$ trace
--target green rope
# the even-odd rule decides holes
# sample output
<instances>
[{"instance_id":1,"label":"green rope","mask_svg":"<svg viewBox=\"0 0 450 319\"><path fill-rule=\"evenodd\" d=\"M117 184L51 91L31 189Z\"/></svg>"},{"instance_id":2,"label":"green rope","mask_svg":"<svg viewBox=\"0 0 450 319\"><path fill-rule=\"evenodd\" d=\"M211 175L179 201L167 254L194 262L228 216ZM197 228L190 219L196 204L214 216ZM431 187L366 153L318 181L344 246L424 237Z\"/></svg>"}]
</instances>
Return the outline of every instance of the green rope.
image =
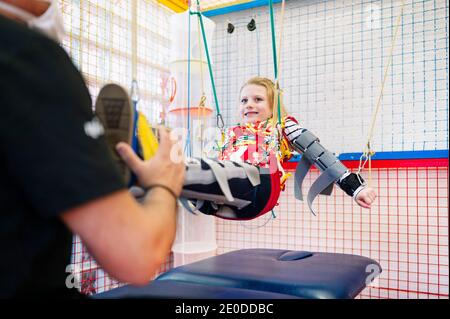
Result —
<instances>
[{"instance_id":1,"label":"green rope","mask_svg":"<svg viewBox=\"0 0 450 319\"><path fill-rule=\"evenodd\" d=\"M275 78L276 80L278 75L277 62L276 44L275 35L275 27L273 9L273 0L269 0L269 5L270 17L271 25L272 45L273 54L274 66L274 70Z\"/></svg>"},{"instance_id":2,"label":"green rope","mask_svg":"<svg viewBox=\"0 0 450 319\"><path fill-rule=\"evenodd\" d=\"M201 12L190 12L190 14L197 14L199 17L202 34L203 39L204 43L205 51L207 59L211 83L212 86L215 103L217 114L217 123L220 129L223 129L224 124L223 121L222 115L221 115L217 96L215 84L212 69L210 57L209 52L204 26ZM197 5L199 9L199 0L197 0ZM218 122L221 121L221 123Z\"/></svg>"},{"instance_id":3,"label":"green rope","mask_svg":"<svg viewBox=\"0 0 450 319\"><path fill-rule=\"evenodd\" d=\"M271 25L272 43L273 57L274 63L275 85L279 86L278 85L278 66L277 59L276 46L275 31L275 27L273 9L273 0L269 0L269 5L270 17ZM277 103L278 117L278 124L281 124L281 105L280 94L278 93L277 99L278 105ZM278 92L279 93L279 88L277 87Z\"/></svg>"},{"instance_id":4,"label":"green rope","mask_svg":"<svg viewBox=\"0 0 450 319\"><path fill-rule=\"evenodd\" d=\"M222 116L220 112L220 109L217 96L216 88L213 75L211 63L207 41L201 12L191 12L190 10L190 14L195 14L199 16L200 23L205 49L208 64L208 68L213 91L214 98L217 114L217 122L218 126L222 129L224 125ZM271 22L272 40L272 44L274 64L275 82L277 82L278 74L278 70L276 49L275 30L273 10L273 0L269 0L269 5ZM278 94L278 123L281 124L281 111L280 94ZM200 8L199 0L197 0L197 7Z\"/></svg>"},{"instance_id":5,"label":"green rope","mask_svg":"<svg viewBox=\"0 0 450 319\"><path fill-rule=\"evenodd\" d=\"M271 210L272 218L276 219L275 218L277 217L275 213L274 209Z\"/></svg>"}]
</instances>

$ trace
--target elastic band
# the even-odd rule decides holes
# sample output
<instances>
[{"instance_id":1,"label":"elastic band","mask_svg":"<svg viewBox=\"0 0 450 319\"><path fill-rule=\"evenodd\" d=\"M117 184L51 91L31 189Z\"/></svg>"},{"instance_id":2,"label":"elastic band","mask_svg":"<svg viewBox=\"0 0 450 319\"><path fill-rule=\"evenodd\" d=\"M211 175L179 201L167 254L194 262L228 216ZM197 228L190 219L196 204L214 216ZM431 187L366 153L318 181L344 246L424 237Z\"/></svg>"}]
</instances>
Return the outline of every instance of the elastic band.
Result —
<instances>
[{"instance_id":1,"label":"elastic band","mask_svg":"<svg viewBox=\"0 0 450 319\"><path fill-rule=\"evenodd\" d=\"M162 188L166 190L174 197L174 198L176 202L178 200L178 196L175 194L173 190L172 190L168 187L164 185L160 184L156 184L149 186L148 189L156 188L157 187Z\"/></svg>"}]
</instances>

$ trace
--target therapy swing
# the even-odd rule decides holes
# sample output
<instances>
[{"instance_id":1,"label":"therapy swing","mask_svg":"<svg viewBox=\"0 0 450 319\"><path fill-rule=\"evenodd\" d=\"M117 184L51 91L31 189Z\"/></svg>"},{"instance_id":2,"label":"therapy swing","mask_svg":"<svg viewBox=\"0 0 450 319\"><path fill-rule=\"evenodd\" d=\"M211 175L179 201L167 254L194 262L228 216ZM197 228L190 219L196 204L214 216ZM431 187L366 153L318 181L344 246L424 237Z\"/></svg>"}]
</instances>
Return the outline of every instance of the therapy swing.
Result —
<instances>
[{"instance_id":1,"label":"therapy swing","mask_svg":"<svg viewBox=\"0 0 450 319\"><path fill-rule=\"evenodd\" d=\"M137 82L133 80L131 93L135 111L135 125L134 130L136 133L131 144L133 148L145 161L153 157L158 147L158 142L152 127L144 115L136 110L139 97L138 93ZM280 176L282 176L283 183L287 176L282 169L281 165L279 165L283 173L278 172L270 175L270 198L266 205L259 211L255 214L251 213L252 218L225 218L228 219L253 219L272 210L277 203L281 191ZM221 132L222 138L222 144L224 139L224 122L220 110L211 65L210 57L201 13L198 9L197 13L189 11L191 15L198 15L199 19L200 29L202 34L205 52L207 57L210 79L212 84L217 114L216 113L217 125ZM203 87L203 68L201 68L202 88L202 96L198 106L201 114L204 112L206 98ZM180 200L185 207L191 212L196 214L196 210L190 201L182 198ZM189 137L184 148L189 150ZM272 20L272 31L274 36L273 18ZM189 89L190 76L188 76L188 91ZM189 114L190 105L188 105L188 118ZM202 163L207 160L202 158ZM133 184L135 179L131 180ZM254 185L259 184L256 181ZM199 6L198 0L196 5ZM171 99L174 98L172 93ZM188 123L188 131L190 130ZM230 201L233 201L232 196Z\"/></svg>"},{"instance_id":2,"label":"therapy swing","mask_svg":"<svg viewBox=\"0 0 450 319\"><path fill-rule=\"evenodd\" d=\"M206 215L212 210L214 215L220 218L236 220L247 220L255 218L273 210L277 202L286 180L290 173L285 173L280 160L290 153L288 146L282 144L281 134L277 129L284 130L286 120L281 118L281 96L282 92L279 88L279 77L280 53L283 27L282 23L280 41L277 54L273 8L273 3L269 0L269 7L271 22L272 45L274 64L275 82L275 92L273 114L270 123L276 144L274 148L278 170L270 173L270 179L264 182L265 191L255 194L252 201L246 198L248 203L253 203L252 214L238 205L233 205L235 201L227 181L223 177L232 178L226 173L220 172L222 167L227 166L223 160L216 163L201 160L201 167L205 166L213 172L222 191L226 198L221 204L229 204L239 207L233 209L226 205L217 208L212 205L214 209L206 208ZM294 144L304 153L295 173L295 181L296 199L303 200L301 185L312 164L319 165L324 172L312 186L308 194L307 201L310 210L315 215L312 204L318 194L330 195L334 182L347 171L346 167L328 151L321 146L317 137L310 132L303 134L303 129L301 138L297 138ZM224 125L217 98L206 37L201 13L199 11L190 14L198 14L204 43L211 83L213 90L217 114L217 126L221 130L222 140L221 146L223 146L224 138ZM186 193L181 195L186 198L181 201L190 212L195 213L203 206L206 198L199 197L200 191L194 195ZM285 1L282 1L281 13L282 21L284 20L284 13ZM249 178L253 188L262 183L255 183ZM256 205L261 199L266 200L262 205ZM190 201L189 197L196 199L196 205ZM268 184L271 188L267 191ZM232 163L236 166L241 164ZM251 169L247 167L246 172ZM197 8L200 2L197 1ZM233 166L228 164L228 168ZM255 192L260 191L256 188Z\"/></svg>"},{"instance_id":3,"label":"therapy swing","mask_svg":"<svg viewBox=\"0 0 450 319\"><path fill-rule=\"evenodd\" d=\"M281 159L290 155L289 147L282 142L281 135L277 128L283 129L285 124L281 116L281 96L282 92L279 88L279 76L280 54L283 26L282 22L280 40L277 54L275 35L275 27L272 1L269 1L275 80L275 93L272 119L269 121L273 128L271 133L276 144L271 146L276 155L277 170L269 174L263 170L252 173L253 179L249 176L249 171L258 169L249 164L233 162L233 165L220 161L215 161L203 159L194 163L194 167L188 167L197 173L201 173L204 168L210 169L217 180L218 185L227 199L221 200L221 204L228 204L218 208L213 204L203 209L202 213L212 214L219 218L235 220L247 220L254 219L271 211L274 217L273 209L277 204L281 192L284 188L285 181L291 174L285 172L281 164ZM251 185L247 185L246 189L255 189L252 199L244 201L253 205L246 208L235 199L230 189L232 185L228 185L229 171L239 165L245 173ZM149 159L157 148L157 142L153 135L152 131L144 116L139 115L137 127L137 132L144 160ZM224 122L219 107L205 31L201 11L188 13L198 15L205 50L216 109L217 127L221 130L222 141L219 147L224 144ZM180 201L188 211L195 214L199 212L200 207L204 207L205 199L200 192L183 189ZM308 195L308 204L313 214L312 203L317 194L330 194L334 181L328 174L316 183ZM296 198L302 200L301 189L302 182L312 163L311 159L300 161L299 168L296 172ZM204 109L205 96L204 91L199 106L200 110ZM284 21L284 0L282 1L281 18ZM189 111L190 105L188 105L188 132L189 130ZM185 147L189 147L189 137ZM188 91L190 77L188 75ZM202 88L203 86L203 69L202 74ZM222 172L224 165L226 173ZM260 204L261 199L266 200ZM200 4L197 0L197 8ZM268 132L257 132L263 134ZM315 143L312 140L307 142Z\"/></svg>"},{"instance_id":4,"label":"therapy swing","mask_svg":"<svg viewBox=\"0 0 450 319\"><path fill-rule=\"evenodd\" d=\"M270 174L270 178L264 177L266 185L270 185L270 189L265 188L263 193L254 194L252 202L257 201L261 198L265 199L264 205L257 205L238 215L233 213L228 205L224 214L210 213L219 218L235 220L248 220L256 218L272 210L276 205L285 181L290 174L284 172L280 162L283 155L280 149L280 133L274 138L277 142L275 148L278 170ZM337 176L342 175L345 167L338 160L334 162L329 154L321 153L329 156L327 160L332 165L322 167L323 172L311 187L307 198L307 202L311 212L316 215L311 205L318 194L330 195ZM274 25L273 10L273 4L269 0L275 79L275 93L273 113L271 124L275 127L284 128L284 122L281 118L280 111L281 90L279 88L279 75L278 71L280 63L281 36L277 54ZM301 185L312 164L317 165L314 158L314 154L310 154L310 146L318 140L313 134L303 142L303 146L307 145L295 172L295 198L303 200ZM366 148L361 157L358 173L363 169L367 161L369 162L369 178L371 174L371 157L374 153L370 147L370 140L373 134L373 129L380 103L387 74L398 29L399 19L397 24L390 54L390 58L386 67L376 111L373 116L372 123ZM225 203L233 203L235 199L230 189L232 185L226 185L228 180L218 180L223 177L224 173L215 171L222 169L218 166L224 166L224 161L215 162L210 160L202 159L196 166L197 172L201 172L200 167L210 169L217 179L219 185L226 198ZM217 127L221 130L222 140L221 146L223 146L224 138L224 123L219 107L210 58L201 12L188 12L198 15L200 27L202 33L216 108ZM186 190L180 200L187 210L194 214L199 211L199 206L204 205L205 199ZM148 136L153 146L157 144L156 139L152 138L152 134L148 124L143 119L138 124L138 136ZM203 91L203 97L199 104L200 110L203 110L205 96ZM250 178L251 187L259 185L260 181L253 182ZM284 0L281 9L282 21L284 16ZM210 210L217 212L217 210L207 208L206 212ZM273 134L277 134L278 130L274 129ZM234 209L235 213L243 208ZM282 35L283 29L283 23L280 30ZM145 154L145 145L141 145L143 149ZM198 201L194 204L191 199ZM243 170L248 173L249 168ZM400 12L398 19L402 17ZM226 166L231 167L228 162ZM144 159L148 158L144 154ZM235 166L241 164L234 163Z\"/></svg>"}]
</instances>

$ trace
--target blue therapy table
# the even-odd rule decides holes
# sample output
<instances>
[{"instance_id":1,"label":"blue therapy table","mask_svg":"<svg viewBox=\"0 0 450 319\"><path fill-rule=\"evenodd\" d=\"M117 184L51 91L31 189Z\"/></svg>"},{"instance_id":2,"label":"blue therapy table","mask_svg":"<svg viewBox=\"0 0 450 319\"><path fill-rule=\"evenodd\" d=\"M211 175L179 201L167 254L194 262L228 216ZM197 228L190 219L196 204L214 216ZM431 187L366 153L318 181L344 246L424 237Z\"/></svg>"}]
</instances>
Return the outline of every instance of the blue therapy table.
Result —
<instances>
[{"instance_id":1,"label":"blue therapy table","mask_svg":"<svg viewBox=\"0 0 450 319\"><path fill-rule=\"evenodd\" d=\"M124 286L95 296L97 298L194 298L217 299L283 299L292 298L325 299L347 299L356 297L365 287L367 283L381 272L381 266L375 261L369 258L355 255L270 249L243 249L208 258L194 263L174 268L160 276L148 285L143 287Z\"/></svg>"}]
</instances>

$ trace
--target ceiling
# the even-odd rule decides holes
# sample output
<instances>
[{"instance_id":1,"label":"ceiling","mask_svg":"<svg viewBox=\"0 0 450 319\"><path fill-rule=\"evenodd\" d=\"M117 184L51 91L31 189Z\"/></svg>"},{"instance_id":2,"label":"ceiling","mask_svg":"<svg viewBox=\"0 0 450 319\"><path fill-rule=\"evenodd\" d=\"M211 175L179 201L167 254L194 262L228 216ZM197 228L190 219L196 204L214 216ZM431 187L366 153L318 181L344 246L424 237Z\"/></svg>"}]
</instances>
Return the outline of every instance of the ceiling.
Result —
<instances>
[{"instance_id":1,"label":"ceiling","mask_svg":"<svg viewBox=\"0 0 450 319\"><path fill-rule=\"evenodd\" d=\"M254 0L199 0L201 9L203 11L211 10L225 7L229 6L244 3L251 2ZM191 0L192 6L196 5L196 0Z\"/></svg>"}]
</instances>

